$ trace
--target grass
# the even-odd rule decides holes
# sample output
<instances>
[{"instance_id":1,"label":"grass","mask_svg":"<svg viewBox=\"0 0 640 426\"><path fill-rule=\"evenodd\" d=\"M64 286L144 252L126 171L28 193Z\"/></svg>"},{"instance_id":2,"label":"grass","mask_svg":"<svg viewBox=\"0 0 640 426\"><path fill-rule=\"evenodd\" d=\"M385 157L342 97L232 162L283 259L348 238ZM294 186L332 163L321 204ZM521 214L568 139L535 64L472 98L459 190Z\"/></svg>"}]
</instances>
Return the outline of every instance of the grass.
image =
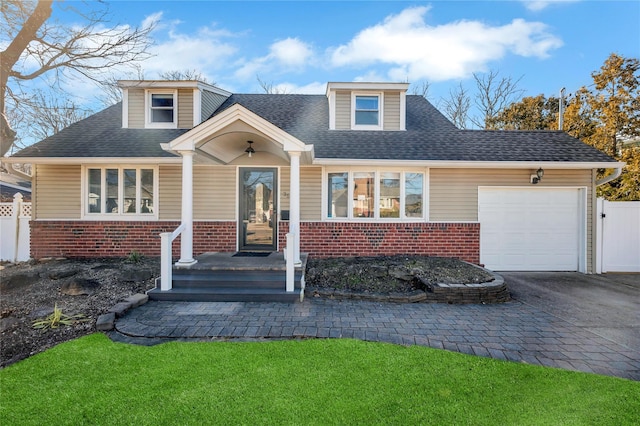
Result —
<instances>
[{"instance_id":1,"label":"grass","mask_svg":"<svg viewBox=\"0 0 640 426\"><path fill-rule=\"evenodd\" d=\"M636 424L640 410L640 383L622 379L519 364L414 346L410 347L350 340L305 340L231 343L227 342L175 342L149 347L113 343L103 334L93 334L58 346L0 371L0 425L51 424L321 424L396 424L551 425L578 424L613 425Z\"/></svg>"}]
</instances>

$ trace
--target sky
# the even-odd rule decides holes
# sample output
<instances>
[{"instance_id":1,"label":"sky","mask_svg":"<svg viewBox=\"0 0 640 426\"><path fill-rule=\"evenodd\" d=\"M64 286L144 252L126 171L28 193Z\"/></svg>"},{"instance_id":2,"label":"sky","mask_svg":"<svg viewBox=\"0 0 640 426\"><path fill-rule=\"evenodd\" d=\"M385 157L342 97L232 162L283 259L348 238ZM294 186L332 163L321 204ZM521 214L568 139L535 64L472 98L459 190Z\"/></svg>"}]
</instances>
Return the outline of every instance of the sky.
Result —
<instances>
[{"instance_id":1,"label":"sky","mask_svg":"<svg viewBox=\"0 0 640 426\"><path fill-rule=\"evenodd\" d=\"M326 82L373 81L409 82L419 87L424 81L430 84L428 99L436 105L460 84L470 89L474 87L473 75L496 71L500 76L515 79L524 96L557 96L563 86L570 94L580 87L592 84L591 73L599 69L610 54L614 52L626 57L640 57L640 0L614 1L568 0L545 1L268 1L108 1L113 23L138 28L155 22L151 52L154 56L140 64L146 79L156 79L161 71L194 69L223 89L236 93L262 93L258 78L289 93L325 93ZM55 17L64 21L69 15L56 10ZM134 76L123 71L117 77L128 78ZM86 101L93 89L83 91Z\"/></svg>"}]
</instances>

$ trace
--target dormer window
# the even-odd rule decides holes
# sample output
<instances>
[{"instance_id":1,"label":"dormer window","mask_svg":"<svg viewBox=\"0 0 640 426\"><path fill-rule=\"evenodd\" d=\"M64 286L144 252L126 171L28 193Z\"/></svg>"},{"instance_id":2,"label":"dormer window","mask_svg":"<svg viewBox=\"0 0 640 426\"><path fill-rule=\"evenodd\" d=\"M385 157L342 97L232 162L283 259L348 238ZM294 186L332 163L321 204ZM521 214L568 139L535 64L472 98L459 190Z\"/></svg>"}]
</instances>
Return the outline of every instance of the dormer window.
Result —
<instances>
[{"instance_id":1,"label":"dormer window","mask_svg":"<svg viewBox=\"0 0 640 426\"><path fill-rule=\"evenodd\" d=\"M148 91L146 98L146 127L151 128L177 128L177 91L172 90L170 91Z\"/></svg>"},{"instance_id":2,"label":"dormer window","mask_svg":"<svg viewBox=\"0 0 640 426\"><path fill-rule=\"evenodd\" d=\"M382 111L382 93L377 93L373 94L369 93L364 94L352 93L352 129L359 130L382 130L383 126Z\"/></svg>"}]
</instances>

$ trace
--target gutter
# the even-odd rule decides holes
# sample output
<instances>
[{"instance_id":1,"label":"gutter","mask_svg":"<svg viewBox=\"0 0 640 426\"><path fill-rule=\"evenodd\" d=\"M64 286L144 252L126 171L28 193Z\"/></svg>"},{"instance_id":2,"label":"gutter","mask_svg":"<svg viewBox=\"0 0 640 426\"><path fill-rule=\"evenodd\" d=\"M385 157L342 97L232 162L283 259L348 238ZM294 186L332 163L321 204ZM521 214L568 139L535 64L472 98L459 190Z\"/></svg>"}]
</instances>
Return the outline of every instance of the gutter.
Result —
<instances>
[{"instance_id":1,"label":"gutter","mask_svg":"<svg viewBox=\"0 0 640 426\"><path fill-rule=\"evenodd\" d=\"M596 187L605 184L614 180L618 178L621 174L625 163L618 163L618 167L615 168L613 173L610 175L606 176L601 179L596 181Z\"/></svg>"}]
</instances>

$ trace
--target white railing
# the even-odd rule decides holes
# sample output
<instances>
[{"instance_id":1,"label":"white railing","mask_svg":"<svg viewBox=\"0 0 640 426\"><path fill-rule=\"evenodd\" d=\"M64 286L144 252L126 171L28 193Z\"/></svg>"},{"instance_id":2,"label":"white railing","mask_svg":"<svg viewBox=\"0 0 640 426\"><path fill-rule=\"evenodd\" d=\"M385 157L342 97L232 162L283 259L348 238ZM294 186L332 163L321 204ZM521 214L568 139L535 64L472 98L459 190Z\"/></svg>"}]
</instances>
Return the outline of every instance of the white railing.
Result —
<instances>
[{"instance_id":1,"label":"white railing","mask_svg":"<svg viewBox=\"0 0 640 426\"><path fill-rule=\"evenodd\" d=\"M295 247L294 249L295 233L286 233L286 244L285 251L284 255L286 263L286 292L293 292L295 284Z\"/></svg>"},{"instance_id":2,"label":"white railing","mask_svg":"<svg viewBox=\"0 0 640 426\"><path fill-rule=\"evenodd\" d=\"M172 232L160 233L161 241L161 291L166 291L171 290L172 286L172 242L186 229L186 225L183 222L177 229Z\"/></svg>"},{"instance_id":3,"label":"white railing","mask_svg":"<svg viewBox=\"0 0 640 426\"><path fill-rule=\"evenodd\" d=\"M23 196L19 193L15 193L13 203L0 203L0 233L2 236L0 243L0 260L16 262L29 260L30 256L30 229L29 222L31 218L31 202L23 202Z\"/></svg>"}]
</instances>

